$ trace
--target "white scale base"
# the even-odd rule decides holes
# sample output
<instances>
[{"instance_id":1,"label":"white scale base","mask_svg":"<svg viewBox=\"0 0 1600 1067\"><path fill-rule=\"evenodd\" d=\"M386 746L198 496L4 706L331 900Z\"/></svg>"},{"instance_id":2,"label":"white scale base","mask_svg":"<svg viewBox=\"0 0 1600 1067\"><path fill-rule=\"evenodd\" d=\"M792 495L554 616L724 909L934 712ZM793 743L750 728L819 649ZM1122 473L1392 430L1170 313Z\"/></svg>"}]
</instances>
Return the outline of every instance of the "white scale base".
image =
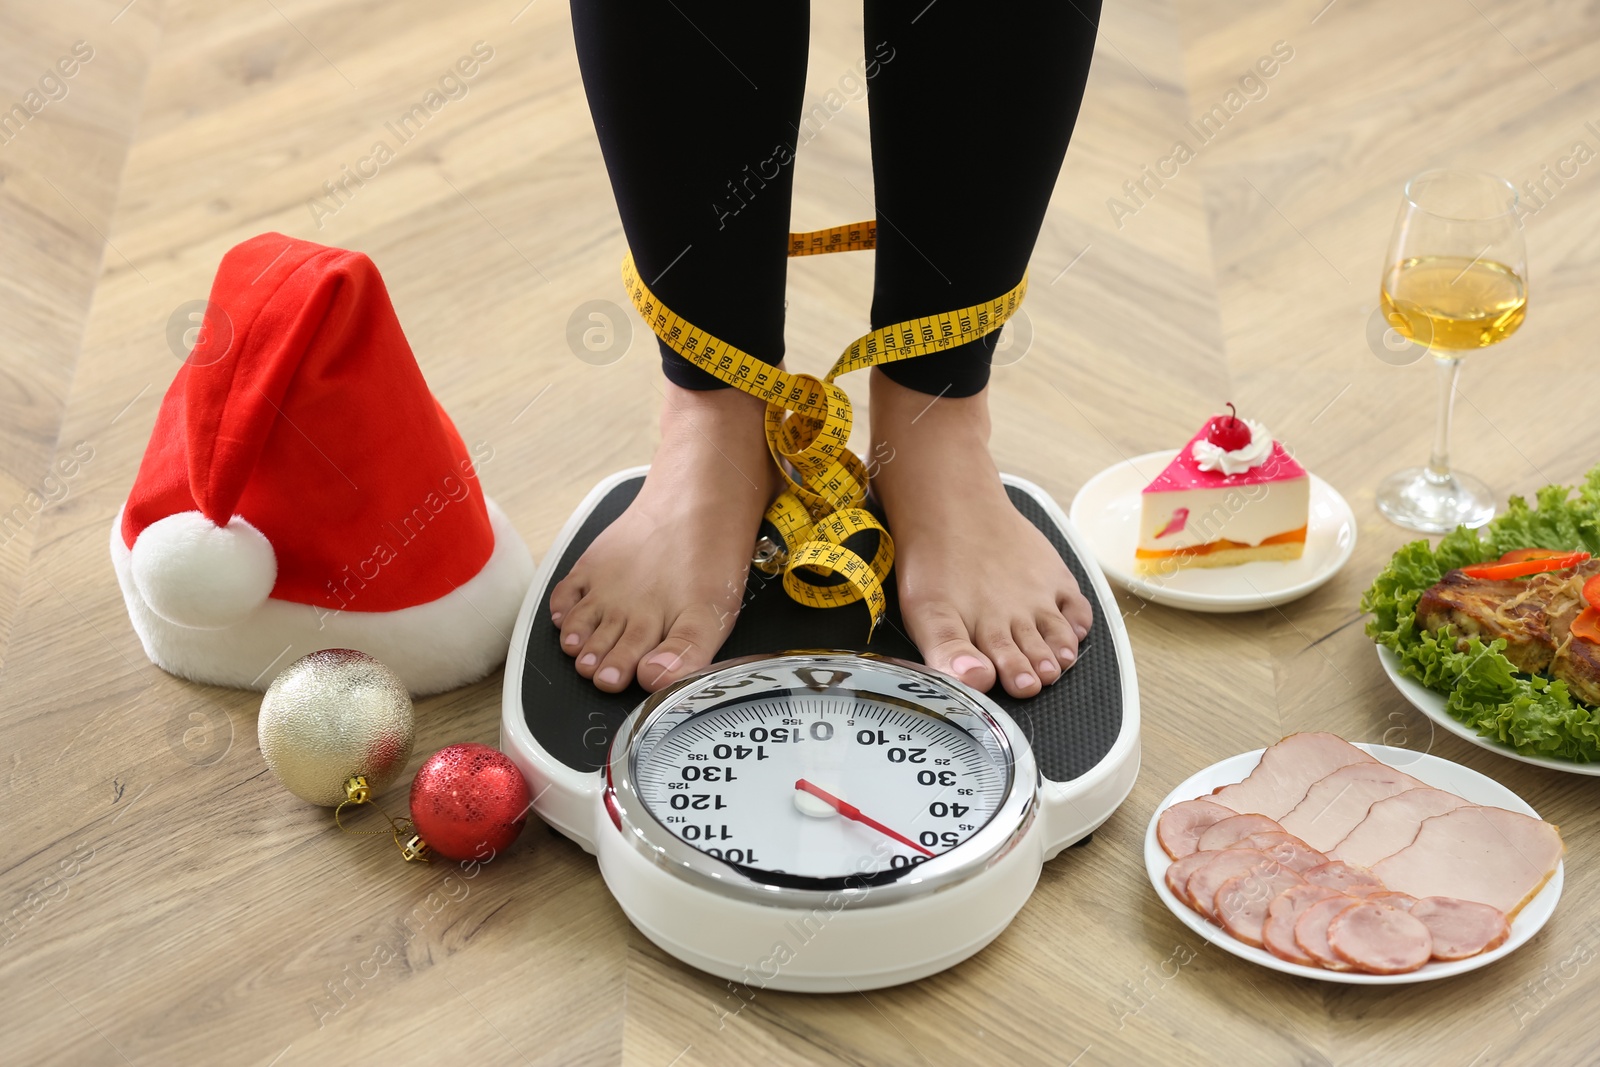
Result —
<instances>
[{"instance_id":1,"label":"white scale base","mask_svg":"<svg viewBox=\"0 0 1600 1067\"><path fill-rule=\"evenodd\" d=\"M768 906L711 894L651 862L623 838L605 805L602 772L577 770L553 756L533 737L522 701L526 651L535 618L543 619L553 572L587 518L615 487L647 471L641 467L619 472L597 485L567 522L542 563L519 617L506 664L501 745L526 775L535 796L534 809L544 821L597 857L604 880L636 927L662 949L690 965L754 992L765 988L805 992L850 992L895 985L937 973L980 951L1004 930L1030 896L1044 863L1094 831L1115 811L1132 789L1140 763L1138 695L1131 650L1115 598L1088 551L1057 504L1037 485L1006 475L1005 484L1034 498L1085 566L1092 595L1100 607L1096 624L1115 645L1121 680L1121 722L1115 741L1097 765L1064 783L1042 778L1034 818L1015 845L978 876L926 896L884 905L799 908Z\"/></svg>"}]
</instances>

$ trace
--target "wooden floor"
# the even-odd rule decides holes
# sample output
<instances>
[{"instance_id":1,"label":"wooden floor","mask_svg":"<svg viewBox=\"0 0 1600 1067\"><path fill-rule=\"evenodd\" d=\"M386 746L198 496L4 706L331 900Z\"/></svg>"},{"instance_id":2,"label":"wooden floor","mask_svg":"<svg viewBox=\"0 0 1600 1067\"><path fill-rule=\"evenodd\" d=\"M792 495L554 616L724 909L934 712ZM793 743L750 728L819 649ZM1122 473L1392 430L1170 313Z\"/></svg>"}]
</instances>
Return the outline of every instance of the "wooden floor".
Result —
<instances>
[{"instance_id":1,"label":"wooden floor","mask_svg":"<svg viewBox=\"0 0 1600 1067\"><path fill-rule=\"evenodd\" d=\"M0 1L0 107L11 108L82 40L93 54L0 152L0 512L22 505L26 521L0 538L0 1059L13 1064L1084 1064L1571 1064L1591 1060L1600 935L1600 782L1538 771L1437 734L1390 689L1361 630L1357 596L1403 536L1372 508L1377 478L1426 454L1433 384L1427 366L1393 367L1374 357L1365 335L1401 182L1427 165L1462 163L1538 181L1581 141L1600 148L1600 7L1548 1L1108 0L1083 115L1033 262L1032 347L994 376L999 462L1068 501L1087 477L1122 457L1175 445L1225 399L1262 419L1353 504L1362 529L1354 560L1330 586L1282 610L1209 618L1122 599L1143 689L1144 765L1136 790L1091 845L1053 862L1015 925L979 957L933 979L864 996L761 995L741 1011L720 984L670 961L630 928L583 852L537 827L474 881L398 863L390 851L346 838L268 776L255 745L256 696L180 682L148 664L122 610L106 542L176 364L168 330L232 244L267 229L367 251L379 264L428 379L469 440L491 443L485 482L537 552L600 476L650 458L659 385L651 346L636 331L626 358L602 367L576 360L562 338L567 317L584 300L624 301L616 270L625 247L576 71L567 7L558 0L362 3L354 0ZM1284 978L1207 947L1164 910L1142 871L1140 840L1155 801L1200 766L1310 726L1431 751L1494 775L1563 827L1569 847L1565 895L1543 934L1496 966L1448 982L1377 991ZM1600 457L1600 371L1591 330L1600 271L1600 163L1588 162L1529 218L1532 312L1519 337L1467 366L1458 409L1457 460L1505 493L1575 479ZM866 324L871 261L860 255L803 262L791 271L792 365L817 371ZM853 101L799 155L794 225L800 229L871 216L865 103ZM310 204L479 40L494 50L471 86L335 213ZM497 740L500 677L420 704L416 763L445 743ZM820 98L859 58L859 8L816 4L809 91ZM1276 44L1291 53L1208 144L1191 140L1184 123L1218 105ZM1197 156L1140 203L1123 191L1183 139ZM338 1001L329 992L387 942L400 956ZM53 460L82 447L93 453L71 479L50 476ZM432 920L403 942L396 923L433 899Z\"/></svg>"}]
</instances>

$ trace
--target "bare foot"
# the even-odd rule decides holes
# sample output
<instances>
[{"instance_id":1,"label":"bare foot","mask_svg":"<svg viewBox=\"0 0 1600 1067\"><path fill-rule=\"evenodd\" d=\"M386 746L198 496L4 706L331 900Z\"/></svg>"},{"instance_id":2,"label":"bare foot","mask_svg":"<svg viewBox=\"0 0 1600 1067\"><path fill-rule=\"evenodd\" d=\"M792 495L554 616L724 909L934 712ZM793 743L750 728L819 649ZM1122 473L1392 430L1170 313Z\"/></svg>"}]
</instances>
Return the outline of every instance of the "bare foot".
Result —
<instances>
[{"instance_id":1,"label":"bare foot","mask_svg":"<svg viewBox=\"0 0 1600 1067\"><path fill-rule=\"evenodd\" d=\"M730 631L740 607L761 516L777 489L778 475L764 438L762 401L734 389L692 391L667 383L661 423L662 440L640 493L621 516L602 532L550 595L551 620L561 629L562 649L576 658L576 670L607 692L620 692L636 677L651 692L708 664Z\"/></svg>"},{"instance_id":2,"label":"bare foot","mask_svg":"<svg viewBox=\"0 0 1600 1067\"><path fill-rule=\"evenodd\" d=\"M1033 696L1075 662L1079 644L1092 622L1091 608L1053 545L1010 503L987 447L990 427L986 392L967 398L936 398L903 387L874 371L871 396L872 455L891 457L881 462L872 482L887 514L896 549L895 571L902 614L912 637L928 665L984 692L998 680L1013 697Z\"/></svg>"}]
</instances>

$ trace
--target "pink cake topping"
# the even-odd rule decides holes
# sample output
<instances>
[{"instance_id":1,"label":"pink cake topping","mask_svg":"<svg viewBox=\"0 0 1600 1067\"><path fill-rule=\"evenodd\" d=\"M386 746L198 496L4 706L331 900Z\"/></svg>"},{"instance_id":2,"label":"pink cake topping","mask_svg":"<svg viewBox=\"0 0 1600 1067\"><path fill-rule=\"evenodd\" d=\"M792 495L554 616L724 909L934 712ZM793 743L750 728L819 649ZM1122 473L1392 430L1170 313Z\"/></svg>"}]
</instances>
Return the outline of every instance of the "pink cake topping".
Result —
<instances>
[{"instance_id":1,"label":"pink cake topping","mask_svg":"<svg viewBox=\"0 0 1600 1067\"><path fill-rule=\"evenodd\" d=\"M1178 491L1191 489L1245 486L1304 477L1306 473L1303 467L1285 450L1280 442L1274 441L1270 457L1261 465L1240 474L1231 475L1201 470L1193 455L1193 444L1204 437L1209 426L1209 422L1180 451L1167 467L1144 489L1145 493Z\"/></svg>"}]
</instances>

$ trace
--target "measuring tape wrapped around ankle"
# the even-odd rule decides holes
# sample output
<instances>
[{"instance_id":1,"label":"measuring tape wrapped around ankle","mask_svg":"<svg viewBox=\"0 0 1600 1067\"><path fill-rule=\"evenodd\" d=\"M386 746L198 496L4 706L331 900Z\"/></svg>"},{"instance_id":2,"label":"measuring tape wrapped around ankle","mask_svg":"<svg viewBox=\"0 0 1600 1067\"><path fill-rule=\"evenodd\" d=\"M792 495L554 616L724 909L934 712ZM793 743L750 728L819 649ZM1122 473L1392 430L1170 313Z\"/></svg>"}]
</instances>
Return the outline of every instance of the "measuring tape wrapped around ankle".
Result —
<instances>
[{"instance_id":1,"label":"measuring tape wrapped around ankle","mask_svg":"<svg viewBox=\"0 0 1600 1067\"><path fill-rule=\"evenodd\" d=\"M986 303L897 323L868 333L850 343L824 378L784 371L700 329L663 305L639 277L631 253L622 262L622 276L632 302L654 334L693 365L729 385L767 402L766 431L770 451L787 484L765 513L783 544L762 540L753 563L767 574L782 573L785 591L796 601L814 607L838 607L865 600L875 629L887 607L883 587L894 560L893 539L864 506L870 477L864 463L847 446L854 418L849 398L833 381L842 374L968 344L1000 328L1021 303L1027 289L1027 273L1014 288ZM871 220L790 235L790 257L876 248L876 222ZM868 533L875 533L877 546L870 559L858 552Z\"/></svg>"}]
</instances>

